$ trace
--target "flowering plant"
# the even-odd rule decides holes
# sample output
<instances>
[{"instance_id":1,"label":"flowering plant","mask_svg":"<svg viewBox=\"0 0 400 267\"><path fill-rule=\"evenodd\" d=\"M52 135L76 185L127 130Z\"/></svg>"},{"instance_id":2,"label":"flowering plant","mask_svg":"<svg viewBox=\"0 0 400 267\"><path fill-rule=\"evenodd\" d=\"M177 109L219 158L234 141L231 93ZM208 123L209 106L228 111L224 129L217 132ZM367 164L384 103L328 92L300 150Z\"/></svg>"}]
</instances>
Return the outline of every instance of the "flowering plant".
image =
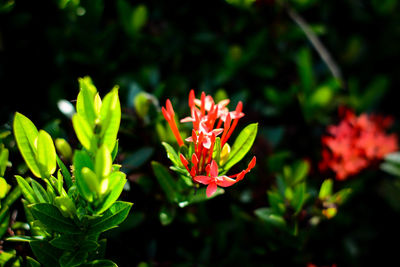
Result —
<instances>
[{"instance_id":1,"label":"flowering plant","mask_svg":"<svg viewBox=\"0 0 400 267\"><path fill-rule=\"evenodd\" d=\"M319 166L321 170L331 170L335 172L337 180L345 180L350 176L358 173L373 163L383 159L388 154L398 149L398 142L397 135L393 134L387 134L385 131L394 123L390 117L384 117L376 115L361 114L360 116L356 116L353 111L343 108L339 111L343 118L338 125L332 125L328 127L328 131L329 135L323 137L322 142L324 147L322 151L322 160Z\"/></svg>"},{"instance_id":2,"label":"flowering plant","mask_svg":"<svg viewBox=\"0 0 400 267\"><path fill-rule=\"evenodd\" d=\"M243 108L243 103L240 101L233 112L228 110L227 106L231 100L227 99L215 103L213 97L202 92L200 99L196 99L194 89L189 92L189 100L190 116L184 118L179 122L186 123L192 123L191 135L187 138L183 140L175 119L175 114L171 102L168 98L165 107L162 107L162 113L174 135L179 146L178 153L169 143L162 142L172 163L171 169L178 173L182 179L184 185L180 187L182 192L189 188L196 189L200 188L200 184L207 185L205 195L209 198L223 192L219 187L228 187L233 185L242 180L247 173L249 173L256 163L256 157L253 157L246 169L232 175L226 175L229 169L241 160L249 151L255 139L257 132L257 123L251 124L244 128L235 141L232 147L227 143L237 125L240 118L244 117ZM160 171L159 163L153 162L153 167L157 177L160 181L166 179ZM181 193L177 193L173 198L181 203L183 196ZM195 192L201 196L204 192Z\"/></svg>"},{"instance_id":3,"label":"flowering plant","mask_svg":"<svg viewBox=\"0 0 400 267\"><path fill-rule=\"evenodd\" d=\"M117 135L120 123L121 111L117 87L108 93L102 100L88 76L79 80L81 89L76 102L77 111L72 118L73 127L82 147L73 153L72 163L66 155L71 155L72 151L67 143L56 142L63 158L58 157L52 137L44 130L38 130L31 120L19 113L15 114L13 125L15 139L20 152L31 172L38 179L26 178L16 175L16 179L24 197L23 202L32 236L17 236L8 238L9 241L28 242L37 260L44 266L117 266L113 262L103 259L106 243L106 239L99 240L101 233L117 226L126 218L133 203L117 201L126 182L125 174L119 170L121 166L113 163L118 151Z\"/></svg>"}]
</instances>

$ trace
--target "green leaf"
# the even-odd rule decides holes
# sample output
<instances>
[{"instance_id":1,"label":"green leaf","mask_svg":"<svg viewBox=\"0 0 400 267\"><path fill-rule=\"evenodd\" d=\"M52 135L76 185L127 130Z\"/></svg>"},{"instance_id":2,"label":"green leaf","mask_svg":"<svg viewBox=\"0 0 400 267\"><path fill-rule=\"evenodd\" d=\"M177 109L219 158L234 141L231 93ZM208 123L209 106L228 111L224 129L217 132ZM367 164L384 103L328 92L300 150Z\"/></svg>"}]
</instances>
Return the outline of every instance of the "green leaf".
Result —
<instances>
[{"instance_id":1,"label":"green leaf","mask_svg":"<svg viewBox=\"0 0 400 267\"><path fill-rule=\"evenodd\" d=\"M59 266L58 260L60 257L62 253L60 250L50 245L50 243L46 241L31 241L30 244L32 250L38 261L46 267L52 267Z\"/></svg>"},{"instance_id":2,"label":"green leaf","mask_svg":"<svg viewBox=\"0 0 400 267\"><path fill-rule=\"evenodd\" d=\"M96 260L89 263L85 263L87 264L82 265L82 267L119 267L115 263L109 260Z\"/></svg>"},{"instance_id":3,"label":"green leaf","mask_svg":"<svg viewBox=\"0 0 400 267\"><path fill-rule=\"evenodd\" d=\"M76 233L80 233L80 229L77 227L73 221L67 218L62 215L58 208L50 204L44 203L37 204L32 204L29 208L32 213L34 217L41 221L46 227L52 230L62 233L72 234Z\"/></svg>"},{"instance_id":4,"label":"green leaf","mask_svg":"<svg viewBox=\"0 0 400 267\"><path fill-rule=\"evenodd\" d=\"M83 78L79 78L80 91L78 95L76 104L77 112L89 125L92 130L95 124L96 117L95 104L95 97L97 90L93 84L89 76Z\"/></svg>"},{"instance_id":5,"label":"green leaf","mask_svg":"<svg viewBox=\"0 0 400 267\"><path fill-rule=\"evenodd\" d=\"M394 153L390 153L386 155L385 154L384 160L385 158L385 161L396 164L400 165L400 152L392 152Z\"/></svg>"},{"instance_id":6,"label":"green leaf","mask_svg":"<svg viewBox=\"0 0 400 267\"><path fill-rule=\"evenodd\" d=\"M206 192L206 187L204 187L197 189L196 192L193 188L189 193L189 194L185 199L181 199L178 204L181 208L185 207L192 204L201 202L212 199L224 193L225 192L223 188L218 187L216 192L210 197L207 197Z\"/></svg>"},{"instance_id":7,"label":"green leaf","mask_svg":"<svg viewBox=\"0 0 400 267\"><path fill-rule=\"evenodd\" d=\"M348 199L351 194L352 190L351 188L347 188L343 189L334 194L331 199L336 203L339 204L339 205L344 203Z\"/></svg>"},{"instance_id":8,"label":"green leaf","mask_svg":"<svg viewBox=\"0 0 400 267\"><path fill-rule=\"evenodd\" d=\"M4 145L0 145L0 177L3 177L6 169L7 167L9 154L9 150L5 148L4 149Z\"/></svg>"},{"instance_id":9,"label":"green leaf","mask_svg":"<svg viewBox=\"0 0 400 267\"><path fill-rule=\"evenodd\" d=\"M154 161L150 164L152 164L153 171L161 187L165 193L167 198L170 202L175 202L176 200L176 189L177 187L176 182L172 176L170 174L167 168L166 168L161 164L157 162Z\"/></svg>"},{"instance_id":10,"label":"green leaf","mask_svg":"<svg viewBox=\"0 0 400 267\"><path fill-rule=\"evenodd\" d=\"M31 185L34 192L36 196L36 199L38 199L40 203L50 203L49 198L46 192L42 186L37 182L35 180L31 179Z\"/></svg>"},{"instance_id":11,"label":"green leaf","mask_svg":"<svg viewBox=\"0 0 400 267\"><path fill-rule=\"evenodd\" d=\"M101 144L105 144L110 151L112 151L115 145L120 123L121 117L121 110L120 103L118 95L118 87L114 87L112 91L105 96L100 112L101 132L100 134L101 138Z\"/></svg>"},{"instance_id":12,"label":"green leaf","mask_svg":"<svg viewBox=\"0 0 400 267\"><path fill-rule=\"evenodd\" d=\"M162 144L164 147L167 153L167 157L170 159L174 166L183 167L183 165L180 159L178 154L172 146L165 142L162 142Z\"/></svg>"},{"instance_id":13,"label":"green leaf","mask_svg":"<svg viewBox=\"0 0 400 267\"><path fill-rule=\"evenodd\" d=\"M31 187L25 179L20 176L16 175L15 177L16 177L18 184L21 189L23 195L30 205L31 204L38 203L39 201L36 196L36 195Z\"/></svg>"},{"instance_id":14,"label":"green leaf","mask_svg":"<svg viewBox=\"0 0 400 267\"><path fill-rule=\"evenodd\" d=\"M15 114L13 125L14 134L17 145L26 163L33 174L37 177L42 177L39 165L36 159L36 139L38 135L38 131L35 125L27 117L17 112Z\"/></svg>"},{"instance_id":15,"label":"green leaf","mask_svg":"<svg viewBox=\"0 0 400 267\"><path fill-rule=\"evenodd\" d=\"M283 229L286 227L286 222L282 216L275 214L268 208L258 208L260 209L256 209L255 212L256 216L257 216L264 221L276 227Z\"/></svg>"},{"instance_id":16,"label":"green leaf","mask_svg":"<svg viewBox=\"0 0 400 267\"><path fill-rule=\"evenodd\" d=\"M9 227L10 216L9 212L4 212L4 218L1 218L0 221L0 240L4 239L3 238L3 236L7 231Z\"/></svg>"},{"instance_id":17,"label":"green leaf","mask_svg":"<svg viewBox=\"0 0 400 267\"><path fill-rule=\"evenodd\" d=\"M223 167L226 173L226 171L227 171L233 166L237 163L247 154L254 142L256 137L258 127L258 123L253 123L244 128L236 139L233 145L228 159L224 165Z\"/></svg>"},{"instance_id":18,"label":"green leaf","mask_svg":"<svg viewBox=\"0 0 400 267\"><path fill-rule=\"evenodd\" d=\"M117 201L100 217L93 220L89 222L89 233L100 233L106 231L115 227L125 220L131 208L132 204L127 202Z\"/></svg>"},{"instance_id":19,"label":"green leaf","mask_svg":"<svg viewBox=\"0 0 400 267\"><path fill-rule=\"evenodd\" d=\"M114 147L111 153L112 159L112 161L113 163L118 153L119 142L117 139Z\"/></svg>"},{"instance_id":20,"label":"green leaf","mask_svg":"<svg viewBox=\"0 0 400 267\"><path fill-rule=\"evenodd\" d=\"M296 214L300 212L305 202L307 197L306 190L306 183L302 183L298 185L297 185L294 190L293 198L291 203L294 209Z\"/></svg>"},{"instance_id":21,"label":"green leaf","mask_svg":"<svg viewBox=\"0 0 400 267\"><path fill-rule=\"evenodd\" d=\"M48 133L43 130L40 130L38 135L37 142L37 161L40 169L45 177L42 178L47 178L55 172L56 168L56 153L54 143L51 137Z\"/></svg>"},{"instance_id":22,"label":"green leaf","mask_svg":"<svg viewBox=\"0 0 400 267\"><path fill-rule=\"evenodd\" d=\"M388 162L383 162L385 163L380 164L380 169L388 173L389 174L399 177L400 177L400 166L398 165L393 164Z\"/></svg>"},{"instance_id":23,"label":"green leaf","mask_svg":"<svg viewBox=\"0 0 400 267\"><path fill-rule=\"evenodd\" d=\"M304 160L302 160L295 163L292 168L292 176L290 179L291 181L290 186L292 186L304 180L306 177L309 171L309 169L310 167L308 162Z\"/></svg>"},{"instance_id":24,"label":"green leaf","mask_svg":"<svg viewBox=\"0 0 400 267\"><path fill-rule=\"evenodd\" d=\"M69 171L65 165L59 157L58 156L56 157L57 163L61 171L63 177L65 181L68 190L73 184L73 183L71 175Z\"/></svg>"},{"instance_id":25,"label":"green leaf","mask_svg":"<svg viewBox=\"0 0 400 267\"><path fill-rule=\"evenodd\" d=\"M59 262L61 267L70 267L79 266L86 260L88 256L88 252L84 250L79 250L81 249L73 251L64 251L63 255L60 258Z\"/></svg>"},{"instance_id":26,"label":"green leaf","mask_svg":"<svg viewBox=\"0 0 400 267\"><path fill-rule=\"evenodd\" d=\"M97 214L101 214L102 213L106 210L118 199L120 195L123 190L124 186L126 183L126 176L124 173L120 172L113 172L108 178L110 181L109 189L110 188L112 189L104 199L102 203L98 206L97 207Z\"/></svg>"},{"instance_id":27,"label":"green leaf","mask_svg":"<svg viewBox=\"0 0 400 267\"><path fill-rule=\"evenodd\" d=\"M103 145L97 150L97 152L95 158L95 172L97 176L101 179L109 175L111 171L112 161L110 150L108 150L107 146Z\"/></svg>"},{"instance_id":28,"label":"green leaf","mask_svg":"<svg viewBox=\"0 0 400 267\"><path fill-rule=\"evenodd\" d=\"M9 237L5 240L15 242L27 242L29 243L33 241L38 241L43 240L43 237L41 236L11 236L13 237Z\"/></svg>"},{"instance_id":29,"label":"green leaf","mask_svg":"<svg viewBox=\"0 0 400 267\"><path fill-rule=\"evenodd\" d=\"M161 208L159 215L160 221L163 226L169 225L173 220L176 214L176 206L166 207L168 206L163 205Z\"/></svg>"},{"instance_id":30,"label":"green leaf","mask_svg":"<svg viewBox=\"0 0 400 267\"><path fill-rule=\"evenodd\" d=\"M51 240L50 243L53 246L64 251L68 250L71 251L75 249L78 245L77 240L78 236L74 235L63 234Z\"/></svg>"},{"instance_id":31,"label":"green leaf","mask_svg":"<svg viewBox=\"0 0 400 267\"><path fill-rule=\"evenodd\" d=\"M147 8L145 5L141 4L134 8L133 10L131 20L131 26L133 31L136 32L137 32L146 24L148 15Z\"/></svg>"},{"instance_id":32,"label":"green leaf","mask_svg":"<svg viewBox=\"0 0 400 267\"><path fill-rule=\"evenodd\" d=\"M332 179L326 179L322 184L319 193L319 199L325 199L331 196L333 188L333 183Z\"/></svg>"},{"instance_id":33,"label":"green leaf","mask_svg":"<svg viewBox=\"0 0 400 267\"><path fill-rule=\"evenodd\" d=\"M92 151L93 147L93 141L94 135L91 127L82 116L78 114L74 114L73 118L72 119L74 129L78 139L84 148L85 148L89 151Z\"/></svg>"},{"instance_id":34,"label":"green leaf","mask_svg":"<svg viewBox=\"0 0 400 267\"><path fill-rule=\"evenodd\" d=\"M26 256L27 266L28 267L41 267L41 264L32 258L28 256Z\"/></svg>"},{"instance_id":35,"label":"green leaf","mask_svg":"<svg viewBox=\"0 0 400 267\"><path fill-rule=\"evenodd\" d=\"M85 181L81 173L83 168L86 167L92 170L94 169L94 167L90 157L85 151L76 151L74 154L73 163L74 161L74 174L76 182L77 187L79 192L86 200L91 201L93 200L93 193L88 186Z\"/></svg>"},{"instance_id":36,"label":"green leaf","mask_svg":"<svg viewBox=\"0 0 400 267\"><path fill-rule=\"evenodd\" d=\"M297 59L297 69L300 77L302 88L304 93L307 94L313 90L315 83L312 67L312 61L311 54L309 49L302 49L298 52Z\"/></svg>"}]
</instances>

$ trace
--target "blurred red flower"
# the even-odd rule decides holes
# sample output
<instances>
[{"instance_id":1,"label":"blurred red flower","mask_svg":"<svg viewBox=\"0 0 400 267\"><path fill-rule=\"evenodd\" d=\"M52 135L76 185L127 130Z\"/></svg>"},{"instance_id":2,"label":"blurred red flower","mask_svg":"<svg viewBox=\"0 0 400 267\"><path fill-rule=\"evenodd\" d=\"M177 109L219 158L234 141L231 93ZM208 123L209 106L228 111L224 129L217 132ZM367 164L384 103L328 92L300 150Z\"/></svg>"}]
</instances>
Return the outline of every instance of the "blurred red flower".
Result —
<instances>
[{"instance_id":1,"label":"blurred red flower","mask_svg":"<svg viewBox=\"0 0 400 267\"><path fill-rule=\"evenodd\" d=\"M372 162L383 159L386 154L396 151L398 148L398 139L396 134L387 134L386 131L393 123L393 119L389 117L384 117L376 115L361 114L360 116L356 116L353 111L341 107L340 114L344 117L338 125L332 125L327 127L328 135L322 137L323 150L322 151L322 160L319 165L321 171L330 169L336 173L336 180L344 180L350 176L358 173L362 170L369 166Z\"/></svg>"}]
</instances>

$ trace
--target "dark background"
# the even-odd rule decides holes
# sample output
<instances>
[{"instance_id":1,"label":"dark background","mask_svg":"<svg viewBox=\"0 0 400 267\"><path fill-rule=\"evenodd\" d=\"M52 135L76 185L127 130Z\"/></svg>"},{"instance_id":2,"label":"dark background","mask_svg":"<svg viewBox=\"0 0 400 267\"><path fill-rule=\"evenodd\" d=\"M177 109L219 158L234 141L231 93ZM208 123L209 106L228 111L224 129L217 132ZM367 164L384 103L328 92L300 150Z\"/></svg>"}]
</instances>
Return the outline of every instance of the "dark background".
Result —
<instances>
[{"instance_id":1,"label":"dark background","mask_svg":"<svg viewBox=\"0 0 400 267\"><path fill-rule=\"evenodd\" d=\"M275 173L268 166L268 157L282 151L289 151L291 158L307 158L311 161L310 188L318 186L327 175L319 173L317 168L321 147L320 138L327 125L338 121L337 108L343 104L358 112L374 112L398 118L397 92L400 76L399 70L400 7L396 0L339 0L335 1L295 0L287 1L259 0L249 4L244 1L108 1L104 0L44 1L0 1L0 86L1 90L0 125L9 130L15 110L25 114L40 128L47 127L54 138L64 137L77 146L70 122L57 108L57 101L64 99L73 102L79 90L77 78L90 75L102 96L116 84L120 85L120 96L124 114L120 134L120 162L144 148L151 152L145 161L127 170L131 189L123 193L121 199L135 202L130 216L122 226L105 234L109 241L107 256L122 266L152 265L159 266L223 266L227 265L304 266L310 261L321 265L355 266L384 265L397 259L397 242L400 237L398 227L400 206L398 200L399 193L394 180L375 166L353 179L335 184L336 188L352 187L355 193L334 218L315 227L303 226L304 238L286 237L254 217L254 209L269 205L266 192L274 182ZM259 122L260 128L256 142L246 161L254 154L258 157L257 167L244 181L213 200L178 210L173 223L162 227L158 215L165 198L151 171L150 160L169 164L154 130L154 117L148 123L136 114L133 99L139 91L149 92L163 105L168 97L172 100L176 113L183 117L188 114L187 97L191 88L213 95L223 90L231 99L231 109L242 99L246 116L239 122L238 129L252 122ZM302 30L288 14L288 9L294 9L314 30L341 70L343 77L339 85ZM322 104L311 107L300 100L302 96L306 97L325 85L332 96ZM17 165L21 160L16 154L11 160ZM302 74L309 64L310 76Z\"/></svg>"}]
</instances>

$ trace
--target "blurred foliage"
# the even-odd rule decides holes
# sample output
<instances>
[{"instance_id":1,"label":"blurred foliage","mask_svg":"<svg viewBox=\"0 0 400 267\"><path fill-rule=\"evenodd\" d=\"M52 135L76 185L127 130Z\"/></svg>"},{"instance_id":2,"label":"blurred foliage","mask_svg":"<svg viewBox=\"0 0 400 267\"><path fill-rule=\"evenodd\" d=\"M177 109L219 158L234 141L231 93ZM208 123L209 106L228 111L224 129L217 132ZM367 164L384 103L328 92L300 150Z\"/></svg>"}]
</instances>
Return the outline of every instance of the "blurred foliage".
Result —
<instances>
[{"instance_id":1,"label":"blurred foliage","mask_svg":"<svg viewBox=\"0 0 400 267\"><path fill-rule=\"evenodd\" d=\"M396 89L400 84L400 70L389 63L399 60L398 43L400 36L398 25L400 7L396 0L342 1L292 0L223 0L204 2L182 1L157 1L53 0L39 4L34 1L0 0L0 81L4 102L0 108L0 126L10 132L14 111L26 114L54 138L64 139L75 148L79 143L70 124L70 113L61 110L56 103L70 103L76 100L77 77L91 76L99 88L109 88L118 83L122 109L117 161L129 179L120 199L135 203L134 209L121 226L106 233L108 241L106 257L123 266L198 265L219 265L305 266L309 261L319 265L358 266L391 264L397 257L396 247L390 244L399 240L398 222L400 218L400 183L394 174L399 166L388 157L383 173L377 166L349 181L331 183L318 173L317 164L320 158L320 138L327 125L337 121L337 106L346 105L359 112L378 112L400 118L396 100ZM178 209L165 200L165 194L153 173L151 162L156 161L166 166L169 162L161 142L173 142L173 136L159 112L161 103L170 98L177 114L185 114L188 90L195 88L215 96L216 101L230 95L231 105L243 100L246 115L241 124L259 121L259 133L251 152L257 156L257 168L232 190L212 200ZM306 22L328 51L343 74L343 81L336 80L320 55L301 29L288 14L289 9L295 10ZM316 227L312 217L295 226L301 215L300 211L336 207L336 193L346 188L352 189L350 198L330 220L320 220ZM28 168L16 151L15 143L10 135L4 145L9 149L13 167L4 177L12 189L16 184L12 175L24 175ZM307 183L290 184L287 179L302 173L300 159L308 159ZM18 247L6 242L4 248L28 259L33 255L28 246ZM292 193L279 192L280 179ZM14 203L20 217L24 213L22 204ZM290 231L279 229L282 218ZM58 149L68 154L68 149L59 142ZM266 207L270 208L267 213L255 212ZM272 195L280 200L275 207ZM399 133L399 126L395 123L393 131ZM246 168L242 163L236 170ZM335 211L331 209L326 212L332 215Z\"/></svg>"}]
</instances>

